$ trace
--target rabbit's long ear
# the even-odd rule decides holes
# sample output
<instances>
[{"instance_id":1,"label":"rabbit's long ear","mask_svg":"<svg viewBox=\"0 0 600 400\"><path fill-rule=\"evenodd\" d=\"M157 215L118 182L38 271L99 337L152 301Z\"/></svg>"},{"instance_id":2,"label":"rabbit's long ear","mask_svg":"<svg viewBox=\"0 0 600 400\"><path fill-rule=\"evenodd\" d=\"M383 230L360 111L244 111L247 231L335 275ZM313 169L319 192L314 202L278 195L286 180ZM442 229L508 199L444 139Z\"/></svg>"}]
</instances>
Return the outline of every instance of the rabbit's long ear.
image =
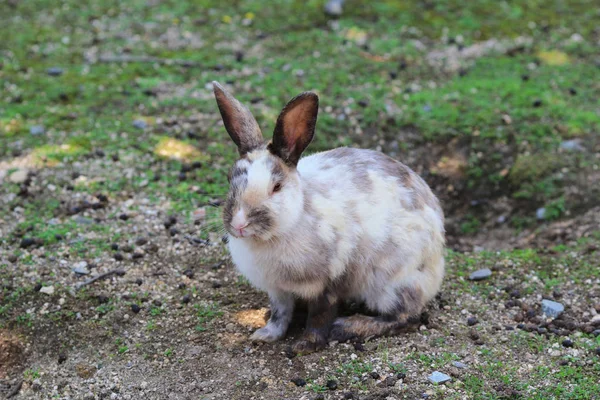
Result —
<instances>
[{"instance_id":1,"label":"rabbit's long ear","mask_svg":"<svg viewBox=\"0 0 600 400\"><path fill-rule=\"evenodd\" d=\"M249 110L243 105L221 86L217 81L212 82L214 93L225 127L231 138L237 146L240 156L243 156L249 152L264 145L263 137L260 129L255 119Z\"/></svg>"},{"instance_id":2,"label":"rabbit's long ear","mask_svg":"<svg viewBox=\"0 0 600 400\"><path fill-rule=\"evenodd\" d=\"M315 93L311 92L304 92L291 100L283 109L278 118L274 131L273 139L268 149L275 155L283 159L285 163L291 166L296 166L302 153L313 139L317 119L319 99Z\"/></svg>"}]
</instances>

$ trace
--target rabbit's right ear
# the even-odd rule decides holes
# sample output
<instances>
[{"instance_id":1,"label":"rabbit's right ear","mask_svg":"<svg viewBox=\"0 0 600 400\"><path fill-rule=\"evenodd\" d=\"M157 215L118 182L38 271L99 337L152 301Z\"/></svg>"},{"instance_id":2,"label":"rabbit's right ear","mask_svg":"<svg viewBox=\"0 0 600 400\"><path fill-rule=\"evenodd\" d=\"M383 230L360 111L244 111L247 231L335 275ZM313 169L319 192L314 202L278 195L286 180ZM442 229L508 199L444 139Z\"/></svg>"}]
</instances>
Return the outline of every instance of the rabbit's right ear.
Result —
<instances>
[{"instance_id":1,"label":"rabbit's right ear","mask_svg":"<svg viewBox=\"0 0 600 400\"><path fill-rule=\"evenodd\" d=\"M212 83L215 96L225 127L231 138L237 146L240 156L246 155L247 153L264 145L264 141L261 130L251 112L229 93L217 82L213 81Z\"/></svg>"}]
</instances>

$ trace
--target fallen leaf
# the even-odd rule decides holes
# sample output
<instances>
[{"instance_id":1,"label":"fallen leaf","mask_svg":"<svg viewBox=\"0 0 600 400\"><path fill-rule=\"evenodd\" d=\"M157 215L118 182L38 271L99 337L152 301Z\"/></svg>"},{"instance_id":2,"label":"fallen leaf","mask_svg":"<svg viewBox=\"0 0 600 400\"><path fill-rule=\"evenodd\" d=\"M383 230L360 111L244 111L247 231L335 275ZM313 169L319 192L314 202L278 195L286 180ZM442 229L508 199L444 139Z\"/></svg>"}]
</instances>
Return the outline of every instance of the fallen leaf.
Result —
<instances>
[{"instance_id":1,"label":"fallen leaf","mask_svg":"<svg viewBox=\"0 0 600 400\"><path fill-rule=\"evenodd\" d=\"M537 53L537 57L544 63L548 65L558 66L568 64L570 61L568 56L566 53L556 50L549 51L541 51Z\"/></svg>"},{"instance_id":2,"label":"fallen leaf","mask_svg":"<svg viewBox=\"0 0 600 400\"><path fill-rule=\"evenodd\" d=\"M154 152L157 156L186 161L206 161L209 157L201 152L193 146L177 139L163 137L155 147Z\"/></svg>"}]
</instances>

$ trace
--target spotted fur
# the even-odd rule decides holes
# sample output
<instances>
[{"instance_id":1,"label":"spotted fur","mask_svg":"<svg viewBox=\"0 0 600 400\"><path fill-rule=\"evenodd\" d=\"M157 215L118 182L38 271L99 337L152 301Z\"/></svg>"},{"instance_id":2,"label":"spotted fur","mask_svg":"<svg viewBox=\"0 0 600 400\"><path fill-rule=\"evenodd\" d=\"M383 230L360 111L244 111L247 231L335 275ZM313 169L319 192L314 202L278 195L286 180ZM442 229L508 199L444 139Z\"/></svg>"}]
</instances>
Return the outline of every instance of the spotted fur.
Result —
<instances>
[{"instance_id":1,"label":"spotted fur","mask_svg":"<svg viewBox=\"0 0 600 400\"><path fill-rule=\"evenodd\" d=\"M309 318L306 336L298 348L318 348L324 343L333 324L332 338L359 337L397 333L405 328L409 318L420 313L425 305L439 290L444 274L444 217L438 201L426 183L407 166L379 152L349 148L340 148L299 158L312 137L316 118L316 95L304 95L293 99L280 116L273 141L267 145L256 143L254 131L233 133L244 150L242 158L230 170L230 190L224 209L223 220L230 234L229 249L236 267L258 288L270 293L274 318L254 335L255 339L281 338L285 333L293 310L293 299L301 298L309 302ZM363 302L381 317L358 316L333 322L334 313L323 310L335 310L339 301L350 299Z\"/></svg>"}]
</instances>

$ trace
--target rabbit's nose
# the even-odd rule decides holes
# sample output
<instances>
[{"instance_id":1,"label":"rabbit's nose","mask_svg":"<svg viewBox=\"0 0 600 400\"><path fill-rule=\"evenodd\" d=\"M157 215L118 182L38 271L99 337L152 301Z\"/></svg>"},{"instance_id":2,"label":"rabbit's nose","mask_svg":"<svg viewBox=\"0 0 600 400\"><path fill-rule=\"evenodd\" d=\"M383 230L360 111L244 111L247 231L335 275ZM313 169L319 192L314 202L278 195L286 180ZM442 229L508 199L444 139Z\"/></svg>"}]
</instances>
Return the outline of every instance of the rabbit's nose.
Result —
<instances>
[{"instance_id":1,"label":"rabbit's nose","mask_svg":"<svg viewBox=\"0 0 600 400\"><path fill-rule=\"evenodd\" d=\"M245 211L241 207L236 213L233 218L231 222L231 226L236 230L239 231L247 227L249 223L247 219Z\"/></svg>"}]
</instances>

